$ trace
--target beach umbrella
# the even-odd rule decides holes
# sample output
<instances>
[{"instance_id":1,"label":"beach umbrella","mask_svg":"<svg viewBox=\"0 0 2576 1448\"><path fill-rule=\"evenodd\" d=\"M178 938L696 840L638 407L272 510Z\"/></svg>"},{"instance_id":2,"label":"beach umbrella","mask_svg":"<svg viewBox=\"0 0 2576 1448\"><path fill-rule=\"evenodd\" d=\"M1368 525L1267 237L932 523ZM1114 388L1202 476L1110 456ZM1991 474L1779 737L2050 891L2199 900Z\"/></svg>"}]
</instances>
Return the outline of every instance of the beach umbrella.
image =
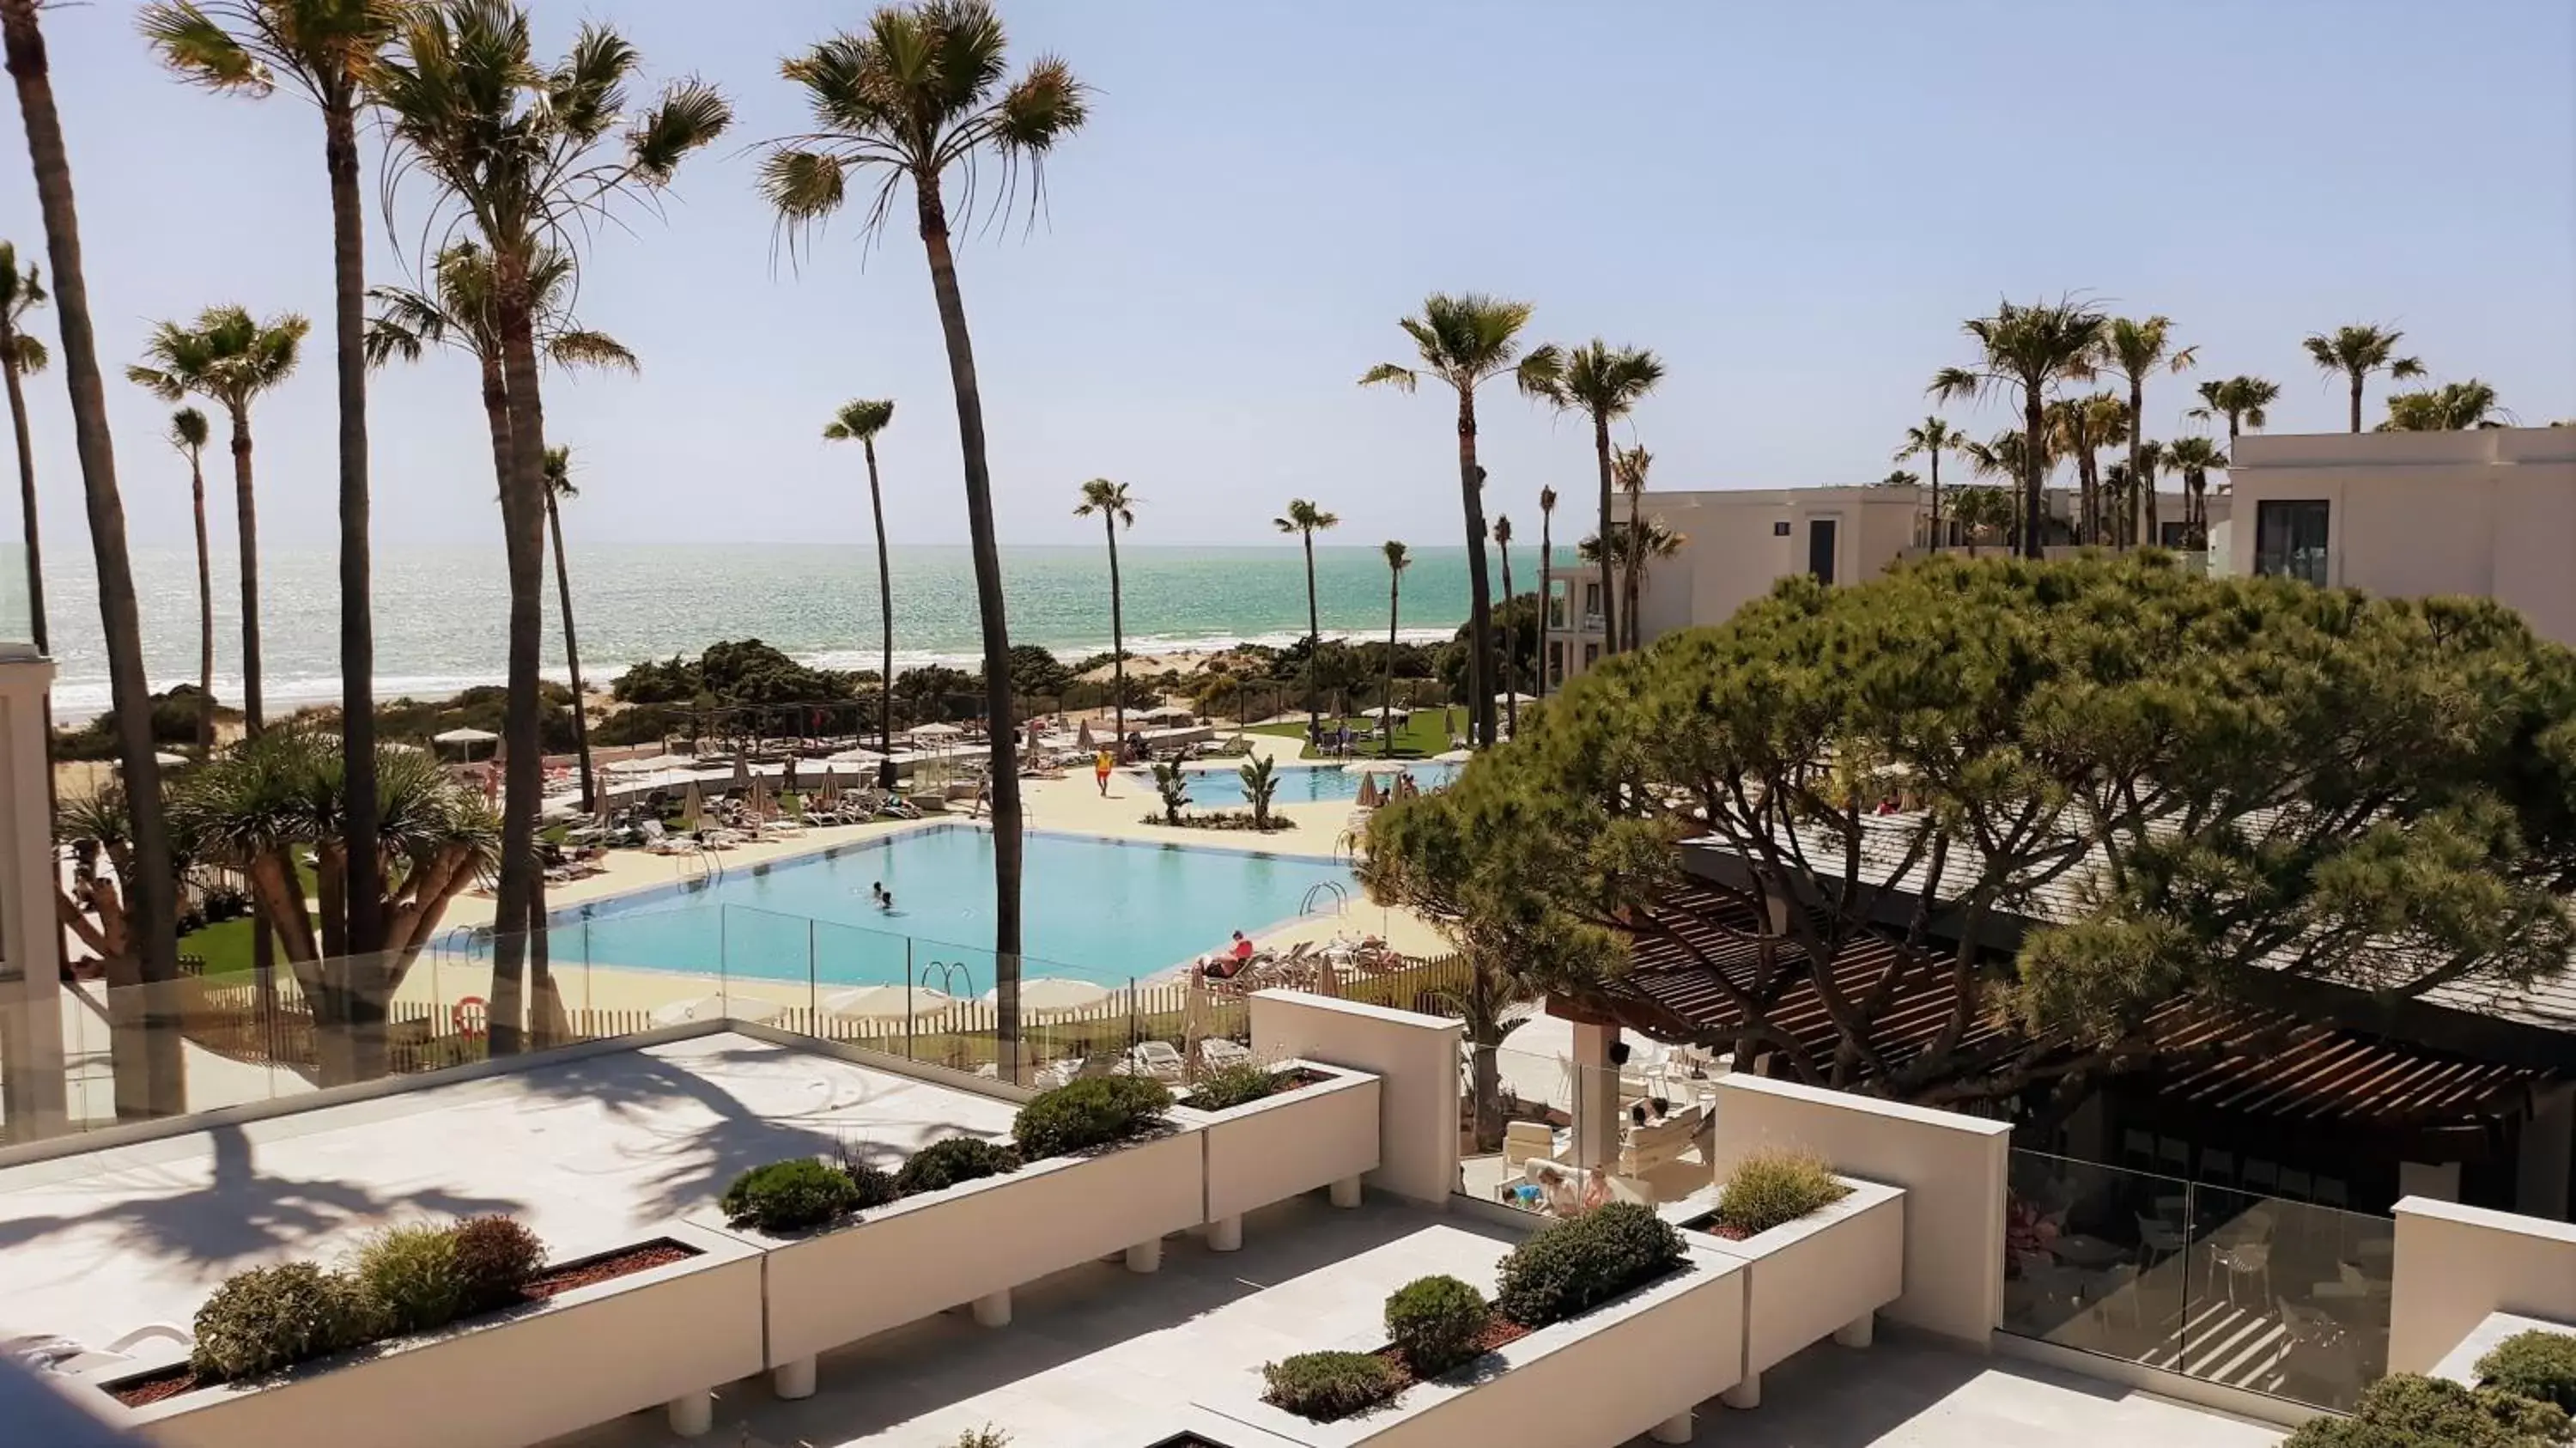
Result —
<instances>
[{"instance_id":1,"label":"beach umbrella","mask_svg":"<svg viewBox=\"0 0 2576 1448\"><path fill-rule=\"evenodd\" d=\"M1410 766L1409 762L1393 760L1363 760L1348 763L1341 766L1345 771L1365 775L1395 775L1405 772Z\"/></svg>"},{"instance_id":2,"label":"beach umbrella","mask_svg":"<svg viewBox=\"0 0 2576 1448\"><path fill-rule=\"evenodd\" d=\"M883 761L886 756L876 751L862 747L854 747L838 751L826 757L826 763L876 764Z\"/></svg>"},{"instance_id":3,"label":"beach umbrella","mask_svg":"<svg viewBox=\"0 0 2576 1448\"><path fill-rule=\"evenodd\" d=\"M755 819L761 817L767 808L768 798L765 776L756 772L748 774L749 794L749 809Z\"/></svg>"},{"instance_id":4,"label":"beach umbrella","mask_svg":"<svg viewBox=\"0 0 2576 1448\"><path fill-rule=\"evenodd\" d=\"M1374 808L1380 803L1372 775L1363 772L1355 803L1361 808Z\"/></svg>"},{"instance_id":5,"label":"beach umbrella","mask_svg":"<svg viewBox=\"0 0 2576 1448\"><path fill-rule=\"evenodd\" d=\"M740 1021L757 1022L772 1020L784 1013L786 1006L767 998L717 994L671 1002L653 1010L649 1017L655 1025L674 1025L692 1022L728 1019Z\"/></svg>"},{"instance_id":6,"label":"beach umbrella","mask_svg":"<svg viewBox=\"0 0 2576 1448\"><path fill-rule=\"evenodd\" d=\"M1533 696L1525 693L1507 692L1495 695L1495 702L1499 705L1516 703L1525 704L1534 704L1539 701Z\"/></svg>"},{"instance_id":7,"label":"beach umbrella","mask_svg":"<svg viewBox=\"0 0 2576 1448\"><path fill-rule=\"evenodd\" d=\"M923 739L947 739L961 737L965 731L958 726L946 723L934 722L917 726L907 731L911 737Z\"/></svg>"},{"instance_id":8,"label":"beach umbrella","mask_svg":"<svg viewBox=\"0 0 2576 1448\"><path fill-rule=\"evenodd\" d=\"M433 736L434 744L455 746L470 760L474 745L496 743L500 737L493 732L467 727L460 727L442 732Z\"/></svg>"},{"instance_id":9,"label":"beach umbrella","mask_svg":"<svg viewBox=\"0 0 2576 1448\"><path fill-rule=\"evenodd\" d=\"M1164 719L1192 720L1196 717L1193 711L1183 706L1164 704L1144 711L1142 717L1149 720Z\"/></svg>"},{"instance_id":10,"label":"beach umbrella","mask_svg":"<svg viewBox=\"0 0 2576 1448\"><path fill-rule=\"evenodd\" d=\"M837 810L841 800L841 791L837 775L826 771L821 791L821 807L827 810Z\"/></svg>"},{"instance_id":11,"label":"beach umbrella","mask_svg":"<svg viewBox=\"0 0 2576 1448\"><path fill-rule=\"evenodd\" d=\"M1057 977L1038 977L1023 981L1020 990L1020 1004L1023 1011L1058 1011L1078 1009L1100 1003L1112 994L1109 987L1092 982ZM988 1005L998 1000L998 989L985 993L981 999Z\"/></svg>"},{"instance_id":12,"label":"beach umbrella","mask_svg":"<svg viewBox=\"0 0 2576 1448\"><path fill-rule=\"evenodd\" d=\"M154 758L157 765L164 768L178 768L186 766L194 762L188 756L168 751L156 751Z\"/></svg>"},{"instance_id":13,"label":"beach umbrella","mask_svg":"<svg viewBox=\"0 0 2576 1448\"><path fill-rule=\"evenodd\" d=\"M693 768L695 761L683 756L662 754L649 757L633 757L610 762L604 767L609 772L623 774L647 774L674 768Z\"/></svg>"},{"instance_id":14,"label":"beach umbrella","mask_svg":"<svg viewBox=\"0 0 2576 1448\"><path fill-rule=\"evenodd\" d=\"M841 991L824 998L821 1004L825 1014L838 1019L855 1020L901 1019L908 1014L924 1016L943 1011L955 1003L954 998L941 991L924 987L908 988L900 985L880 984Z\"/></svg>"},{"instance_id":15,"label":"beach umbrella","mask_svg":"<svg viewBox=\"0 0 2576 1448\"><path fill-rule=\"evenodd\" d=\"M1096 751L1096 745L1089 720L1085 720L1080 723L1077 734L1077 747L1086 752Z\"/></svg>"},{"instance_id":16,"label":"beach umbrella","mask_svg":"<svg viewBox=\"0 0 2576 1448\"><path fill-rule=\"evenodd\" d=\"M681 809L680 829L685 832L693 832L699 828L703 805L700 789L697 780L692 776L686 784Z\"/></svg>"},{"instance_id":17,"label":"beach umbrella","mask_svg":"<svg viewBox=\"0 0 2576 1448\"><path fill-rule=\"evenodd\" d=\"M1471 751L1464 749L1455 749L1433 756L1431 762L1447 764L1464 764L1470 762L1474 757Z\"/></svg>"},{"instance_id":18,"label":"beach umbrella","mask_svg":"<svg viewBox=\"0 0 2576 1448\"><path fill-rule=\"evenodd\" d=\"M752 779L747 754L736 754L733 763L732 786L737 789L746 789L750 787Z\"/></svg>"}]
</instances>

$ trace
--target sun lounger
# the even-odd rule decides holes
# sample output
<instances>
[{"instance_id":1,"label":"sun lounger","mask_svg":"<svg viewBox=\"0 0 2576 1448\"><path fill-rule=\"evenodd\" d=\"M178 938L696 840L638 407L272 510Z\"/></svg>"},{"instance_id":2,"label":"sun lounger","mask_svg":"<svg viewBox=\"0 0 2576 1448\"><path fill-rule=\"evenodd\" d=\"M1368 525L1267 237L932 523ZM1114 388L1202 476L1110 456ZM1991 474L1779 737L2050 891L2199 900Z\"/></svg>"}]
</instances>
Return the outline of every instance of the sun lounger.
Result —
<instances>
[{"instance_id":1,"label":"sun lounger","mask_svg":"<svg viewBox=\"0 0 2576 1448\"><path fill-rule=\"evenodd\" d=\"M1253 1060L1253 1053L1249 1047L1224 1037L1209 1037L1198 1042L1198 1054L1203 1067L1214 1068Z\"/></svg>"},{"instance_id":2,"label":"sun lounger","mask_svg":"<svg viewBox=\"0 0 2576 1448\"><path fill-rule=\"evenodd\" d=\"M1147 1075L1167 1083L1179 1083L1186 1076L1186 1063L1178 1049L1169 1042L1158 1040L1146 1040L1132 1047L1128 1054L1130 1074Z\"/></svg>"}]
</instances>

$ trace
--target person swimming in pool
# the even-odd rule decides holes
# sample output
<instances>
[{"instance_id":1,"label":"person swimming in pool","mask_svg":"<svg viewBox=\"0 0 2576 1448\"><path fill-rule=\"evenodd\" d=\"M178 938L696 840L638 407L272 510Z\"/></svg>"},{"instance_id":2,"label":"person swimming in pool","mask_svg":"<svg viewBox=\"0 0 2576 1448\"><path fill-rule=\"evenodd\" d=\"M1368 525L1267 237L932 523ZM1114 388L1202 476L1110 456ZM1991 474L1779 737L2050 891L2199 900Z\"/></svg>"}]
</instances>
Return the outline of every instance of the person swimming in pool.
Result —
<instances>
[{"instance_id":1,"label":"person swimming in pool","mask_svg":"<svg viewBox=\"0 0 2576 1448\"><path fill-rule=\"evenodd\" d=\"M872 903L883 909L889 898L888 893L880 880L871 883L870 894Z\"/></svg>"}]
</instances>

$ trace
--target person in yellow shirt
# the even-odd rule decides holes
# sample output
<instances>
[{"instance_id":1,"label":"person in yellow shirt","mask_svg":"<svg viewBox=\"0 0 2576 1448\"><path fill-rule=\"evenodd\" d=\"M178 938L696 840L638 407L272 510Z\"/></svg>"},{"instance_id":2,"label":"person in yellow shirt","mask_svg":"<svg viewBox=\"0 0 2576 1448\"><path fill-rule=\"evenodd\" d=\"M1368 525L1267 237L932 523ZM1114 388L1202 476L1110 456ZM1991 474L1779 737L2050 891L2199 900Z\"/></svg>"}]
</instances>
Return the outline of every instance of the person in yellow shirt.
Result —
<instances>
[{"instance_id":1,"label":"person in yellow shirt","mask_svg":"<svg viewBox=\"0 0 2576 1448\"><path fill-rule=\"evenodd\" d=\"M1106 749L1096 752L1094 766L1097 787L1102 797L1106 798L1107 788L1114 765L1113 756Z\"/></svg>"}]
</instances>

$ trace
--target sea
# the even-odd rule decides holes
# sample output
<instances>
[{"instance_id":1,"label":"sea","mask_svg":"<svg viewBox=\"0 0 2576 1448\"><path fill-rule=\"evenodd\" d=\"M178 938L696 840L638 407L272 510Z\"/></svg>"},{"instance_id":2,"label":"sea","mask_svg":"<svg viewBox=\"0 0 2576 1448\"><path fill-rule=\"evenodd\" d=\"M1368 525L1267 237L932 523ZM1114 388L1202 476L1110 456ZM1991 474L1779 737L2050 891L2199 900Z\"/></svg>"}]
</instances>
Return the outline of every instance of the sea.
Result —
<instances>
[{"instance_id":1,"label":"sea","mask_svg":"<svg viewBox=\"0 0 2576 1448\"><path fill-rule=\"evenodd\" d=\"M634 662L694 654L712 642L756 638L821 668L875 668L879 660L878 586L872 546L806 543L582 545L568 547L585 681L600 688ZM508 587L498 548L385 545L373 555L378 697L438 698L505 678ZM1120 554L1127 648L1136 653L1298 640L1307 630L1304 554L1293 546L1124 546ZM271 707L339 700L337 557L331 547L264 550L260 562L264 697ZM1042 645L1070 662L1110 646L1110 602L1106 550L1098 545L1004 547L1003 568L1012 641ZM959 546L899 546L890 551L897 668L980 663L980 629L969 549ZM58 719L83 719L107 707L109 693L91 560L70 536L47 557L46 580ZM197 678L198 612L193 549L136 549L133 556L148 672L156 690ZM1385 638L1389 622L1389 573L1380 548L1318 545L1314 562L1321 626L1327 637ZM1418 548L1403 576L1399 636L1425 642L1449 638L1467 614L1467 549ZM238 573L222 549L214 561L217 698L240 699ZM546 579L548 673L565 678L552 571ZM1514 550L1515 586L1534 587L1536 548Z\"/></svg>"}]
</instances>

